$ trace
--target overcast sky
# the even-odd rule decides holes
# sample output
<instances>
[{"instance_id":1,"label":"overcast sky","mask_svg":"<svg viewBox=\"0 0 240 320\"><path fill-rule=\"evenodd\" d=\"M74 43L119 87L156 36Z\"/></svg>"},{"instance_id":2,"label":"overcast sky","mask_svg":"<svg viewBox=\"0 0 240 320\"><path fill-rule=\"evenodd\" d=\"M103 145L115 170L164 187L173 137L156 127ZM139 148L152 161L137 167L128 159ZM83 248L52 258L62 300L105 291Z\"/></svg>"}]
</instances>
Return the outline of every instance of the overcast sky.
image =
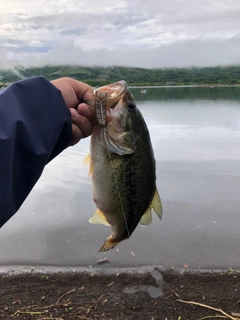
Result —
<instances>
[{"instance_id":1,"label":"overcast sky","mask_svg":"<svg viewBox=\"0 0 240 320\"><path fill-rule=\"evenodd\" d=\"M48 64L75 64L93 66L93 65L108 66L112 65L131 66L149 68L203 66L229 65L240 64L240 0L97 0L0 0L0 68L17 65L30 66L36 66Z\"/></svg>"}]
</instances>

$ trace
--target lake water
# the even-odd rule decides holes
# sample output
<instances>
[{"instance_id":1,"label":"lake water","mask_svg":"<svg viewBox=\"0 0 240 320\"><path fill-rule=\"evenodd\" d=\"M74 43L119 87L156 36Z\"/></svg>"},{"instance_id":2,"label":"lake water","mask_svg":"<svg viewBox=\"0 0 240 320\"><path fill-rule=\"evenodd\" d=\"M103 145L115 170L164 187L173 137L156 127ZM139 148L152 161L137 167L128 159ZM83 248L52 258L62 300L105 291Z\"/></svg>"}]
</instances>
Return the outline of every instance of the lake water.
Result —
<instances>
[{"instance_id":1,"label":"lake water","mask_svg":"<svg viewBox=\"0 0 240 320\"><path fill-rule=\"evenodd\" d=\"M82 164L82 160L89 150L89 139L82 140L78 145L65 151L47 166L41 178L19 211L0 231L0 265L44 265L67 266L97 266L97 260L107 257L111 259L111 263L102 265L103 268L158 264L162 266L200 268L240 268L240 113L240 87L174 87L172 88L148 88L146 95L141 93L139 88L131 89L138 106L141 110L148 125L151 136L157 164L157 184L163 205L164 213L161 221L154 215L152 225L144 228L139 225L129 240L124 241L107 253L97 253L100 247L112 230L108 227L90 224L88 220L96 210L92 200L90 179L88 177L88 168Z\"/></svg>"}]
</instances>

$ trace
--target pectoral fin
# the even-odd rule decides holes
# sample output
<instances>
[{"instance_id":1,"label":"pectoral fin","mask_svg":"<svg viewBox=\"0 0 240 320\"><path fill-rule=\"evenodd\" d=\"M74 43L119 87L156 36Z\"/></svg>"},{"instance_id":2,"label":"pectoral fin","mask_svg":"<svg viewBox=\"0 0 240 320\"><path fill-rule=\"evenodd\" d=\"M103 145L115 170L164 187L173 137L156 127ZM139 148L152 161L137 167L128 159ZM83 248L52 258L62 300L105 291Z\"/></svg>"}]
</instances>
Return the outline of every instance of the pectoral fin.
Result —
<instances>
[{"instance_id":1,"label":"pectoral fin","mask_svg":"<svg viewBox=\"0 0 240 320\"><path fill-rule=\"evenodd\" d=\"M98 209L97 209L93 216L89 219L89 222L95 224L101 224L107 226L111 226L106 219L105 214L104 216L103 212Z\"/></svg>"},{"instance_id":2,"label":"pectoral fin","mask_svg":"<svg viewBox=\"0 0 240 320\"><path fill-rule=\"evenodd\" d=\"M149 207L143 215L140 220L140 224L143 226L147 226L147 225L151 224L152 220L151 208Z\"/></svg>"},{"instance_id":3,"label":"pectoral fin","mask_svg":"<svg viewBox=\"0 0 240 320\"><path fill-rule=\"evenodd\" d=\"M91 157L89 153L83 158L83 161L82 159L83 164L87 165L90 164Z\"/></svg>"},{"instance_id":4,"label":"pectoral fin","mask_svg":"<svg viewBox=\"0 0 240 320\"><path fill-rule=\"evenodd\" d=\"M151 203L151 208L153 208L153 209L161 220L162 216L162 212L163 213L161 200L158 192L156 188L154 196Z\"/></svg>"},{"instance_id":5,"label":"pectoral fin","mask_svg":"<svg viewBox=\"0 0 240 320\"><path fill-rule=\"evenodd\" d=\"M83 162L83 164L88 165L89 163L89 172L88 176L91 176L93 171L93 165L92 160L90 154L88 154L84 157Z\"/></svg>"}]
</instances>

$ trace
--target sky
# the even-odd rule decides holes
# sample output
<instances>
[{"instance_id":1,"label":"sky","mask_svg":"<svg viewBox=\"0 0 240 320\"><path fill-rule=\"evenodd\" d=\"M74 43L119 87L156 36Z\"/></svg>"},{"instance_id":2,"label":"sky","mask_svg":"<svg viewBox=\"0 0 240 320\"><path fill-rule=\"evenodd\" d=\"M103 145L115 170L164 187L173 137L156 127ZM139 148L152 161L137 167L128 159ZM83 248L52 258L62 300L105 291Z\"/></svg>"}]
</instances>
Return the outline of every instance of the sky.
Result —
<instances>
[{"instance_id":1,"label":"sky","mask_svg":"<svg viewBox=\"0 0 240 320\"><path fill-rule=\"evenodd\" d=\"M149 68L164 68L177 67L233 65L240 64L240 0L92 0L34 0L0 0L0 68L9 68L20 65L25 67L62 64L90 66L127 66Z\"/></svg>"}]
</instances>

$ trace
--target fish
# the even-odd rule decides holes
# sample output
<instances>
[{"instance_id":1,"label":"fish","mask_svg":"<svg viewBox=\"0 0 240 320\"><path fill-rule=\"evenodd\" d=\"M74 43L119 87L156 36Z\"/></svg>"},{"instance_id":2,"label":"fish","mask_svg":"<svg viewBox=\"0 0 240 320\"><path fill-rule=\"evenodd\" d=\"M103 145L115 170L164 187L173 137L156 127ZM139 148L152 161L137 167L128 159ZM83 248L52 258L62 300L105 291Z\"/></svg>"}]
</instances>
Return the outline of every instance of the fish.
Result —
<instances>
[{"instance_id":1,"label":"fish","mask_svg":"<svg viewBox=\"0 0 240 320\"><path fill-rule=\"evenodd\" d=\"M152 210L154 210L158 217L162 219L162 203L156 185L156 164L148 128L140 111L137 107L132 94L128 88L126 81L122 80L93 90L95 99L94 108L97 120L97 124L94 128L90 142L90 153L88 159L90 163L89 170L89 174L92 180L92 191L93 199L96 205L96 211L89 221L91 223L111 226L112 232L110 236L106 239L99 252L107 251L113 248L120 242L130 237L139 223L144 226L149 225L152 221Z\"/></svg>"}]
</instances>

